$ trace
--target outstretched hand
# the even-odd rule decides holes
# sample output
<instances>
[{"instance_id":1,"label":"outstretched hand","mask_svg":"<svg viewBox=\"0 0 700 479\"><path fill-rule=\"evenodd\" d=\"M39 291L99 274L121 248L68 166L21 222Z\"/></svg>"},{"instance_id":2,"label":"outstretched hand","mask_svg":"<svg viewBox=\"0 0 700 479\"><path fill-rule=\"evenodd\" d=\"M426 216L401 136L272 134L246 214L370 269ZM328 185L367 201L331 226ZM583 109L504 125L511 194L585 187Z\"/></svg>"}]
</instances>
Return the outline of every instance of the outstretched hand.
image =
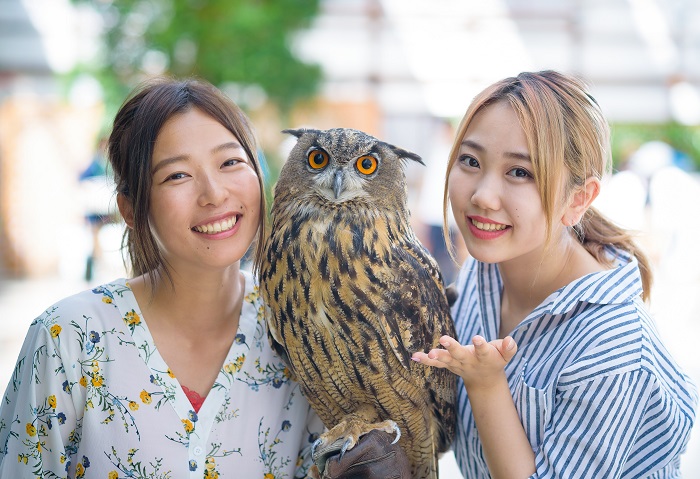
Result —
<instances>
[{"instance_id":1,"label":"outstretched hand","mask_svg":"<svg viewBox=\"0 0 700 479\"><path fill-rule=\"evenodd\" d=\"M455 339L449 336L440 337L439 343L445 349L439 348L433 349L427 353L417 352L413 354L412 359L426 365L441 368L445 368L462 377L465 385L468 389L473 386L478 387L482 386L487 387L491 385L494 379L502 377L506 365L514 356L517 350L517 345L511 336L488 342L482 336L473 336L471 345L462 345Z\"/></svg>"}]
</instances>

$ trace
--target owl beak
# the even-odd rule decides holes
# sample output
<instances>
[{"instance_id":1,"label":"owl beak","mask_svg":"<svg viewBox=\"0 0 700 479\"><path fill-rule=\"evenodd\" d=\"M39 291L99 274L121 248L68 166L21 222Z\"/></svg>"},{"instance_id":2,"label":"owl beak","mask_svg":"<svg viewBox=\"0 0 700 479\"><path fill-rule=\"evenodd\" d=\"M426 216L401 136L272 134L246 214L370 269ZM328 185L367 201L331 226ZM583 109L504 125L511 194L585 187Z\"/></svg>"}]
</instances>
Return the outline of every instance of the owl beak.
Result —
<instances>
[{"instance_id":1,"label":"owl beak","mask_svg":"<svg viewBox=\"0 0 700 479\"><path fill-rule=\"evenodd\" d=\"M343 191L343 184L344 174L343 170L337 170L335 173L333 187L334 195L337 200Z\"/></svg>"}]
</instances>

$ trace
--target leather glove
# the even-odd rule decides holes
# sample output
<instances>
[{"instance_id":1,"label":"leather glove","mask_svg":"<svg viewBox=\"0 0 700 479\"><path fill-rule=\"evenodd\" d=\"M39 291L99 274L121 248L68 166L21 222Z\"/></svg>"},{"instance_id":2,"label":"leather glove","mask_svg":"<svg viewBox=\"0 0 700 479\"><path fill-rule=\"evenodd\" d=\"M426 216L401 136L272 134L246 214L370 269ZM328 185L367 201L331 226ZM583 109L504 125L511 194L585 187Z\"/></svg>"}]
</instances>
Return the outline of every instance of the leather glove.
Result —
<instances>
[{"instance_id":1,"label":"leather glove","mask_svg":"<svg viewBox=\"0 0 700 479\"><path fill-rule=\"evenodd\" d=\"M412 479L409 461L405 453L398 444L391 444L395 436L383 431L373 430L360 438L359 442L351 449L345 452L341 459L338 453L327 460L322 479Z\"/></svg>"}]
</instances>

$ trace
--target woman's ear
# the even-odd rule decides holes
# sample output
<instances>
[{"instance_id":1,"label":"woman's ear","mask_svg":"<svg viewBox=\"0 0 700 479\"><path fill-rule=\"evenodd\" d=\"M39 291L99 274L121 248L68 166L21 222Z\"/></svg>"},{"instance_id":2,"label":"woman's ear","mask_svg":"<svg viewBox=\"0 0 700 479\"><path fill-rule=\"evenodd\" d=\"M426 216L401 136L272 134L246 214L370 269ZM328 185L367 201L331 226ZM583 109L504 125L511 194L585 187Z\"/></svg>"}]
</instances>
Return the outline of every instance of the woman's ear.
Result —
<instances>
[{"instance_id":1,"label":"woman's ear","mask_svg":"<svg viewBox=\"0 0 700 479\"><path fill-rule=\"evenodd\" d=\"M589 177L582 186L578 188L573 192L568 205L562 217L562 223L566 226L573 226L579 223L585 213L599 194L601 183L599 179L594 177Z\"/></svg>"},{"instance_id":2,"label":"woman's ear","mask_svg":"<svg viewBox=\"0 0 700 479\"><path fill-rule=\"evenodd\" d=\"M117 203L119 211L125 222L127 226L132 230L134 226L134 214L132 205L129 199L119 192L117 195Z\"/></svg>"}]
</instances>

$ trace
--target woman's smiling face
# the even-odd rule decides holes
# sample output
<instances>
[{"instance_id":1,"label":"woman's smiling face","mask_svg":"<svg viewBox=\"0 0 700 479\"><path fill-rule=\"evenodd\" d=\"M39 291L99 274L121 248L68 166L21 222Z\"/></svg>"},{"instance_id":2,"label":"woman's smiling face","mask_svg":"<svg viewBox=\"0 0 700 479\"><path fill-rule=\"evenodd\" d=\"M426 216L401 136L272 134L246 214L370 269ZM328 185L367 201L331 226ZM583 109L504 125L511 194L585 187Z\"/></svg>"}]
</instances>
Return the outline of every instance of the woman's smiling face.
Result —
<instances>
[{"instance_id":1,"label":"woman's smiling face","mask_svg":"<svg viewBox=\"0 0 700 479\"><path fill-rule=\"evenodd\" d=\"M544 246L546 235L546 219L535 180L526 137L516 113L507 101L499 101L481 109L472 119L462 138L456 161L450 171L449 177L448 192L454 215L470 254L482 262L498 263L523 256L535 250L541 251Z\"/></svg>"},{"instance_id":2,"label":"woman's smiling face","mask_svg":"<svg viewBox=\"0 0 700 479\"><path fill-rule=\"evenodd\" d=\"M257 176L248 156L236 136L214 119L195 107L168 119L159 132L154 146L151 169L152 181L149 220L152 232L168 265L176 270L200 265L210 268L225 268L240 260L254 239L260 223L260 201L261 193Z\"/></svg>"}]
</instances>

